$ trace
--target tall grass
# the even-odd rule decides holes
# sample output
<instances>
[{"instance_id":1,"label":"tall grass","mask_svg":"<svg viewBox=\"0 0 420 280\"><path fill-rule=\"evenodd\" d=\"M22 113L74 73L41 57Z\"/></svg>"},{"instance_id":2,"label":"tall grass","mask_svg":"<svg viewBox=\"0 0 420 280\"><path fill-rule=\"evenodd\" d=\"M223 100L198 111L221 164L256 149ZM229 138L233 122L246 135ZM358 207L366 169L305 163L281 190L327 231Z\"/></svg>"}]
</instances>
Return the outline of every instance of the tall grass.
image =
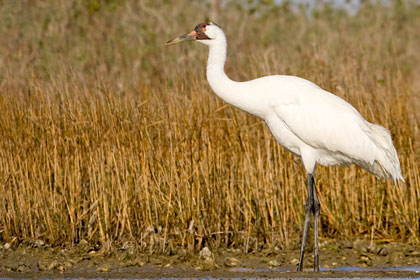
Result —
<instances>
[{"instance_id":1,"label":"tall grass","mask_svg":"<svg viewBox=\"0 0 420 280\"><path fill-rule=\"evenodd\" d=\"M206 16L208 8L203 1L98 1L3 1L0 7L1 53L0 88L0 241L29 242L40 238L53 245L78 243L82 238L94 243L118 243L133 239L143 251L168 252L181 246L193 251L206 244L213 247L238 247L248 251L276 245L290 248L298 244L304 218L305 176L299 159L283 149L273 138L262 121L227 105L213 94L207 84L204 71L207 49L194 43L165 49L164 41L189 30ZM322 207L321 238L358 238L405 241L419 244L420 216L420 151L418 110L420 106L419 49L420 6L411 2L394 2L389 6L365 3L355 16L325 6L310 13L303 11L292 12L290 6L261 5L251 11L236 1L228 1L217 21L227 32L229 47L227 71L235 80L246 80L269 74L289 74L307 78L352 103L368 121L380 124L390 130L400 158L405 184L393 185L355 167L318 167L316 177Z\"/></svg>"}]
</instances>

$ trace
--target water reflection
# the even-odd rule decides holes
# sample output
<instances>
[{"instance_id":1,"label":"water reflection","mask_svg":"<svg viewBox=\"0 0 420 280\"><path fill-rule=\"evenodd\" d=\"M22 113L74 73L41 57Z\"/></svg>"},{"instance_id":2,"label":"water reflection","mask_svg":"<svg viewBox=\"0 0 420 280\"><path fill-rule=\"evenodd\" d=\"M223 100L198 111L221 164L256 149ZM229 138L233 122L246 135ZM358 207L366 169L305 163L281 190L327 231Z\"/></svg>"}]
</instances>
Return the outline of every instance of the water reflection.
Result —
<instances>
[{"instance_id":1,"label":"water reflection","mask_svg":"<svg viewBox=\"0 0 420 280\"><path fill-rule=\"evenodd\" d=\"M348 266L344 266L346 267L326 268L322 268L321 266L320 270L324 272L333 271L358 271L356 272L364 271L369 272L382 271L403 271L418 272L419 274L419 279L420 277L420 267L418 266L412 266L390 267L370 267ZM271 269L265 268L260 268L256 269L240 267L236 267L229 270L233 271L242 272L268 272L273 271L284 272L291 271L290 269L282 268ZM412 279L414 278L409 278Z\"/></svg>"},{"instance_id":2,"label":"water reflection","mask_svg":"<svg viewBox=\"0 0 420 280\"><path fill-rule=\"evenodd\" d=\"M331 275L325 275L325 277L322 275L316 278L292 278L292 279L301 280L326 279L326 280L349 279L359 279L368 280L379 279L383 280L408 279L415 279L420 280L420 266L385 267L379 268L351 266L344 266L346 267L326 268L319 268L323 272L349 272L348 277L340 278L331 278ZM414 272L418 273L418 277L376 277L369 276L369 272L379 272L382 271L407 272ZM241 273L246 272L254 273L275 272L292 272L291 270L283 268L270 269L266 268L259 268L255 269L240 267L232 268L229 271ZM72 280L80 279L87 280L95 280L110 279L108 278L57 278L41 278L44 280L57 280L55 279ZM352 277L350 272L367 272L365 277ZM181 278L184 280L192 279L195 280L199 279L212 280L220 279L222 278L205 277L200 278ZM146 279L144 278L115 278L113 279L135 280ZM242 278L229 278L230 280L249 279L263 279L261 278L246 278L240 277ZM169 277L167 278L155 278L153 279L169 280L182 279ZM20 278L2 278L0 275L0 280L15 280ZM290 277L286 278L269 278L272 279L291 279Z\"/></svg>"}]
</instances>

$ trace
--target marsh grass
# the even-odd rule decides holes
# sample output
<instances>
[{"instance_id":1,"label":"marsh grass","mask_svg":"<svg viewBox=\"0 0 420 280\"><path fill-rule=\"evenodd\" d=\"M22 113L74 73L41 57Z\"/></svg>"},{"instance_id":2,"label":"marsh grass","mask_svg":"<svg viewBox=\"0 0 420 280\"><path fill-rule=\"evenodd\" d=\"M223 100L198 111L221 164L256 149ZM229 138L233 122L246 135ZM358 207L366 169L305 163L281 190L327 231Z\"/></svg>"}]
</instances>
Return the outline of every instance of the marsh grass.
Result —
<instances>
[{"instance_id":1,"label":"marsh grass","mask_svg":"<svg viewBox=\"0 0 420 280\"><path fill-rule=\"evenodd\" d=\"M299 159L278 145L262 121L224 103L210 91L204 72L207 50L197 43L164 49L164 41L187 31L204 18L202 2L198 1L185 5L156 1L41 1L3 2L0 10L1 28L0 148L0 241L30 243L40 238L55 246L76 243L83 239L93 243L119 244L127 240L135 241L142 251L169 252L181 247L193 251L207 244L213 248L239 247L245 251L256 251L276 245L285 248L295 247L299 240L304 217L305 175ZM365 4L355 16L325 7L309 15L305 12L292 12L285 6L260 5L255 13L230 1L218 20L227 33L230 46L226 70L234 79L244 80L277 73L301 76L342 97L354 105L368 121L381 124L391 132L400 160L405 183L395 185L388 181L382 181L356 167L317 167L316 179L322 207L321 239L339 238L406 241L418 244L420 225L420 154L418 109L420 105L419 63L420 59L418 29L420 25L419 6L411 2L403 5L396 2L389 6Z\"/></svg>"}]
</instances>

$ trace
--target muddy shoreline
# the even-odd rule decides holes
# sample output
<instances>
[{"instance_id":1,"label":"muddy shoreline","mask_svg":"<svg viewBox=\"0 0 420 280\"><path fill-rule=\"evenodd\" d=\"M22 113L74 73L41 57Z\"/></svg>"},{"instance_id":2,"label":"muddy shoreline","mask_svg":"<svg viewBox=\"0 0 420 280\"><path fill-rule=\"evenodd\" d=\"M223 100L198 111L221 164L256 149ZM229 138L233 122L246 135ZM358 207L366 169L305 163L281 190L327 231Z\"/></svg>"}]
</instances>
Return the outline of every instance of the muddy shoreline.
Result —
<instances>
[{"instance_id":1,"label":"muddy shoreline","mask_svg":"<svg viewBox=\"0 0 420 280\"><path fill-rule=\"evenodd\" d=\"M94 248L84 243L68 248L50 248L46 246L20 246L16 248L4 246L0 249L0 278L209 278L332 278L355 277L415 277L420 278L420 248L409 244L388 242L384 243L332 241L323 243L320 252L321 272L317 273L312 272L313 260L312 252L308 252L305 258L305 272L296 272L296 265L300 250L287 250L276 247L258 252L244 254L240 249L212 250L206 247L198 252L189 253L182 249L175 252L164 254L143 253L136 251L135 246L125 244L124 248L102 247Z\"/></svg>"},{"instance_id":2,"label":"muddy shoreline","mask_svg":"<svg viewBox=\"0 0 420 280\"><path fill-rule=\"evenodd\" d=\"M206 271L195 271L191 269L174 268L166 269L156 269L143 268L139 269L133 269L129 271L119 271L103 273L84 271L76 271L60 273L54 272L27 272L18 274L14 273L1 273L0 278L10 278L14 279L31 278L36 278L51 279L58 278L62 279L64 278L107 279L151 279L174 278L242 278L283 278L287 279L292 278L361 278L369 277L374 278L419 278L420 274L409 271L371 271L367 272L355 271L348 271L344 272L330 271L314 273L315 272L279 272L275 271L261 272L242 272L222 270Z\"/></svg>"}]
</instances>

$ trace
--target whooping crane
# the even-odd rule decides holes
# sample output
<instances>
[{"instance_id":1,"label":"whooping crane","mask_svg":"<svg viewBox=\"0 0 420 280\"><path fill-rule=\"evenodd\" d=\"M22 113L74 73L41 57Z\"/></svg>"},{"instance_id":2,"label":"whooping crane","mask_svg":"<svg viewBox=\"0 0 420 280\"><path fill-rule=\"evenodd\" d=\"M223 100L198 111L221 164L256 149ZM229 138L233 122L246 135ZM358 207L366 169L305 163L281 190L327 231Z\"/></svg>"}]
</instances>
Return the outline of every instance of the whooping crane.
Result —
<instances>
[{"instance_id":1,"label":"whooping crane","mask_svg":"<svg viewBox=\"0 0 420 280\"><path fill-rule=\"evenodd\" d=\"M320 205L315 185L314 178L315 167L317 163L327 166L336 165L349 165L353 163L382 179L404 180L401 173L399 160L390 135L386 129L381 126L367 122L354 107L339 97L322 89L312 82L295 76L279 75L267 76L249 81L237 82L230 79L224 71L227 48L226 36L220 26L212 22L199 24L190 32L168 41L166 45L193 40L209 46L209 55L207 65L207 79L215 94L228 103L254 115L264 120L277 141L290 152L300 156L307 174L308 193L305 207L306 211L298 271L302 271L304 255L310 217L314 214L314 270L319 272L318 247L318 236Z\"/></svg>"}]
</instances>

